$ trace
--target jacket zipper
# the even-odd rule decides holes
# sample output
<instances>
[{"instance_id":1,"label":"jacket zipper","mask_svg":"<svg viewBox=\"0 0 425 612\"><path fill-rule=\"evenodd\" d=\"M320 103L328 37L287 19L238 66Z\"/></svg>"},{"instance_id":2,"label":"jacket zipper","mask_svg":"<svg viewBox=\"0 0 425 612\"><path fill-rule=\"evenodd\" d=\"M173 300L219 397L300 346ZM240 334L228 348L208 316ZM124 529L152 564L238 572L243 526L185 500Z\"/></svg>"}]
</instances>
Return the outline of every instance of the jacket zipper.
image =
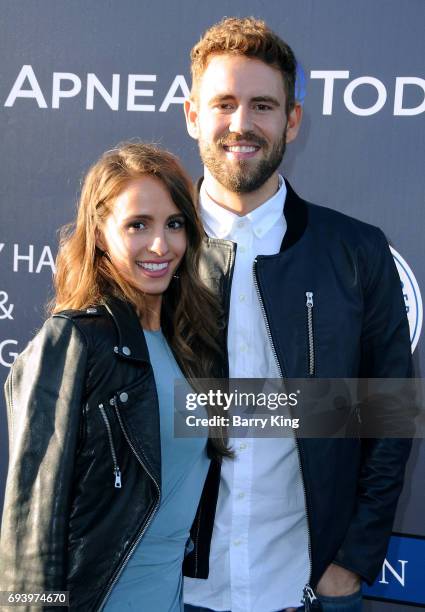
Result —
<instances>
[{"instance_id":1,"label":"jacket zipper","mask_svg":"<svg viewBox=\"0 0 425 612\"><path fill-rule=\"evenodd\" d=\"M304 605L304 612L310 612L318 608L318 603L316 604L313 602L318 602L318 599L312 588L307 584L303 590L303 597L302 602Z\"/></svg>"},{"instance_id":2,"label":"jacket zipper","mask_svg":"<svg viewBox=\"0 0 425 612\"><path fill-rule=\"evenodd\" d=\"M133 553L142 538L159 506L160 500L160 486L137 453L133 445L129 439L122 422L121 416L118 409L115 395L110 401L111 405L113 405L121 428L126 440L138 461L154 483L158 493L158 497L156 502L152 507L139 534L122 562L121 566L117 572L115 577L109 586L98 610L102 610L112 590Z\"/></svg>"},{"instance_id":3,"label":"jacket zipper","mask_svg":"<svg viewBox=\"0 0 425 612\"><path fill-rule=\"evenodd\" d=\"M298 458L298 464L300 472L306 512L307 524L308 551L309 561L308 583L303 587L303 597L302 602L304 603L306 611L311 609L310 603L317 599L313 589L309 583L311 579L312 565L310 526L309 511L307 501L306 491L304 481L304 476L302 471L301 458L298 438L294 432L294 439L297 450ZM259 301L261 310L265 324L266 330L272 351L278 370L280 378L284 379L286 377L278 358L271 332L269 322L267 316L258 282L256 266L257 262L257 258L255 258L253 265L253 274L254 284Z\"/></svg>"},{"instance_id":4,"label":"jacket zipper","mask_svg":"<svg viewBox=\"0 0 425 612\"><path fill-rule=\"evenodd\" d=\"M315 358L314 341L313 318L313 309L314 305L313 300L313 292L308 291L305 293L306 297L307 319L308 341L308 369L310 377L314 376L315 370Z\"/></svg>"},{"instance_id":5,"label":"jacket zipper","mask_svg":"<svg viewBox=\"0 0 425 612\"><path fill-rule=\"evenodd\" d=\"M99 404L99 408L105 424L108 436L109 444L113 462L114 470L113 468L114 478L114 484L115 488L122 488L121 472L118 465L117 458L113 441L111 426L104 407L103 404Z\"/></svg>"}]
</instances>

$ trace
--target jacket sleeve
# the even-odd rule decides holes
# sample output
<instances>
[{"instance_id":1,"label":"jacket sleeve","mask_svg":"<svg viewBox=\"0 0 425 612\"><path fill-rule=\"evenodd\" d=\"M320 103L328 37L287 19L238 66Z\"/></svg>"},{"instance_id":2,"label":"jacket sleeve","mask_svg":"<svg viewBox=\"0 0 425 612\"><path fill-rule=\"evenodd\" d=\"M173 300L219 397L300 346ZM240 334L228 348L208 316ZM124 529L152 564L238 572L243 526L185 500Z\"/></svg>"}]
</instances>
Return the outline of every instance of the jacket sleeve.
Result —
<instances>
[{"instance_id":1,"label":"jacket sleeve","mask_svg":"<svg viewBox=\"0 0 425 612\"><path fill-rule=\"evenodd\" d=\"M407 438L366 438L362 438L362 454L356 507L344 541L335 559L336 563L358 574L371 585L380 571L385 556L392 528L398 499L402 488L406 463L410 452L411 440ZM364 289L364 319L362 336L360 378L387 378L402 379L412 377L412 361L409 329L399 276L384 234L377 229L375 244L376 249L368 261L370 270Z\"/></svg>"},{"instance_id":2,"label":"jacket sleeve","mask_svg":"<svg viewBox=\"0 0 425 612\"><path fill-rule=\"evenodd\" d=\"M66 590L67 540L74 459L78 442L81 408L84 392L87 357L87 344L78 327L68 318L51 317L11 368L5 387L9 432L9 463L0 540L0 590L27 591Z\"/></svg>"}]
</instances>

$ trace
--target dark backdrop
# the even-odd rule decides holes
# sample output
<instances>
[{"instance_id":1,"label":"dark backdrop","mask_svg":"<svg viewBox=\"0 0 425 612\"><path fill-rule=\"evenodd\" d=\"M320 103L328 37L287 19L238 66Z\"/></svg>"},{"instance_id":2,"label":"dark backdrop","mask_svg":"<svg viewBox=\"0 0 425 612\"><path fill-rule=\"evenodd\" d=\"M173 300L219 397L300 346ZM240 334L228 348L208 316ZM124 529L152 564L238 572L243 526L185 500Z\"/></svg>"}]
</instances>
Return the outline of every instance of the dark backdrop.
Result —
<instances>
[{"instance_id":1,"label":"dark backdrop","mask_svg":"<svg viewBox=\"0 0 425 612\"><path fill-rule=\"evenodd\" d=\"M15 353L20 351L44 320L43 306L51 293L51 278L57 245L57 228L73 218L81 177L87 168L102 152L125 139L137 137L156 142L180 155L195 179L201 172L196 143L186 135L181 103L189 83L189 49L209 25L226 15L253 15L263 18L294 47L303 71L299 83L300 97L305 95L303 124L298 140L289 147L282 170L302 196L382 227L394 247L405 295L418 374L424 365L424 345L420 338L422 307L420 289L425 283L424 230L425 89L424 56L425 3L421 0L358 0L354 2L330 0L270 1L238 0L209 3L196 0L117 1L107 0L22 0L18 2L1 0L0 45L1 164L0 169L0 383L4 380ZM383 572L370 594L388 601L367 603L368 610L405 610L409 601L424 608L425 507L423 480L424 444L416 440L396 521L395 532ZM3 399L0 404L0 507L7 466L7 431ZM389 600L407 602L398 606Z\"/></svg>"}]
</instances>

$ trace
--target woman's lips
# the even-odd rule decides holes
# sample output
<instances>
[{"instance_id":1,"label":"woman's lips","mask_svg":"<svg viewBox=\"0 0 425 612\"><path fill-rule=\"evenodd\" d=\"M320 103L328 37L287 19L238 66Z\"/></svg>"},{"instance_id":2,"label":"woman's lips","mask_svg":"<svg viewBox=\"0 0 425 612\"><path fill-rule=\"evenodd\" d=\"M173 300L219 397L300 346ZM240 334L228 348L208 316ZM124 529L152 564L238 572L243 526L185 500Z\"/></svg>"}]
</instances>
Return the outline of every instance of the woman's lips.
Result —
<instances>
[{"instance_id":1,"label":"woman's lips","mask_svg":"<svg viewBox=\"0 0 425 612\"><path fill-rule=\"evenodd\" d=\"M136 261L136 265L143 271L143 273L151 278L156 278L166 276L169 270L170 265L170 261L164 262L146 262Z\"/></svg>"}]
</instances>

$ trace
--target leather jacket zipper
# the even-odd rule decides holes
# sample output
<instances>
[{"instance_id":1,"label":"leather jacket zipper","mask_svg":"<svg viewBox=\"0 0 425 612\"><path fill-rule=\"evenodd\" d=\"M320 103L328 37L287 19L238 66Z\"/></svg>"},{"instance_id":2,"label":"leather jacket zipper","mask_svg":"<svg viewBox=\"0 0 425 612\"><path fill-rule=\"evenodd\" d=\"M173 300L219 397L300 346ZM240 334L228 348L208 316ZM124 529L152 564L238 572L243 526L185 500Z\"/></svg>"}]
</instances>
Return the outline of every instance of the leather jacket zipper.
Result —
<instances>
[{"instance_id":1,"label":"leather jacket zipper","mask_svg":"<svg viewBox=\"0 0 425 612\"><path fill-rule=\"evenodd\" d=\"M117 458L114 445L112 433L111 426L103 404L99 404L99 408L106 427L109 443L114 469L113 468L114 480L114 484L115 488L122 488L121 472L118 465Z\"/></svg>"},{"instance_id":2,"label":"leather jacket zipper","mask_svg":"<svg viewBox=\"0 0 425 612\"><path fill-rule=\"evenodd\" d=\"M305 293L306 297L307 320L308 342L308 372L310 377L313 377L315 373L315 356L314 341L313 318L313 309L314 305L313 300L313 292L308 291Z\"/></svg>"},{"instance_id":3,"label":"leather jacket zipper","mask_svg":"<svg viewBox=\"0 0 425 612\"><path fill-rule=\"evenodd\" d=\"M303 602L305 606L305 610L315 610L311 607L317 599L313 589L309 583L311 579L312 567L311 545L309 509L308 506L300 453L299 440L294 432L294 439L297 450L299 467L304 498L304 502L306 511L307 525L308 552L309 560L308 582L303 589ZM279 361L273 340L267 315L258 282L256 266L257 262L256 257L253 264L253 273L254 285L256 290L265 324L266 330L280 377L282 378L286 377Z\"/></svg>"},{"instance_id":4,"label":"leather jacket zipper","mask_svg":"<svg viewBox=\"0 0 425 612\"><path fill-rule=\"evenodd\" d=\"M118 409L116 397L114 396L110 401L111 405L113 405L121 428L126 440L135 456L156 487L158 494L157 500L152 506L137 537L121 564L114 578L108 587L106 592L98 609L100 611L104 606L112 590L133 553L150 524L159 506L161 493L159 485L146 465L140 458L129 438L122 422L121 416Z\"/></svg>"}]
</instances>

